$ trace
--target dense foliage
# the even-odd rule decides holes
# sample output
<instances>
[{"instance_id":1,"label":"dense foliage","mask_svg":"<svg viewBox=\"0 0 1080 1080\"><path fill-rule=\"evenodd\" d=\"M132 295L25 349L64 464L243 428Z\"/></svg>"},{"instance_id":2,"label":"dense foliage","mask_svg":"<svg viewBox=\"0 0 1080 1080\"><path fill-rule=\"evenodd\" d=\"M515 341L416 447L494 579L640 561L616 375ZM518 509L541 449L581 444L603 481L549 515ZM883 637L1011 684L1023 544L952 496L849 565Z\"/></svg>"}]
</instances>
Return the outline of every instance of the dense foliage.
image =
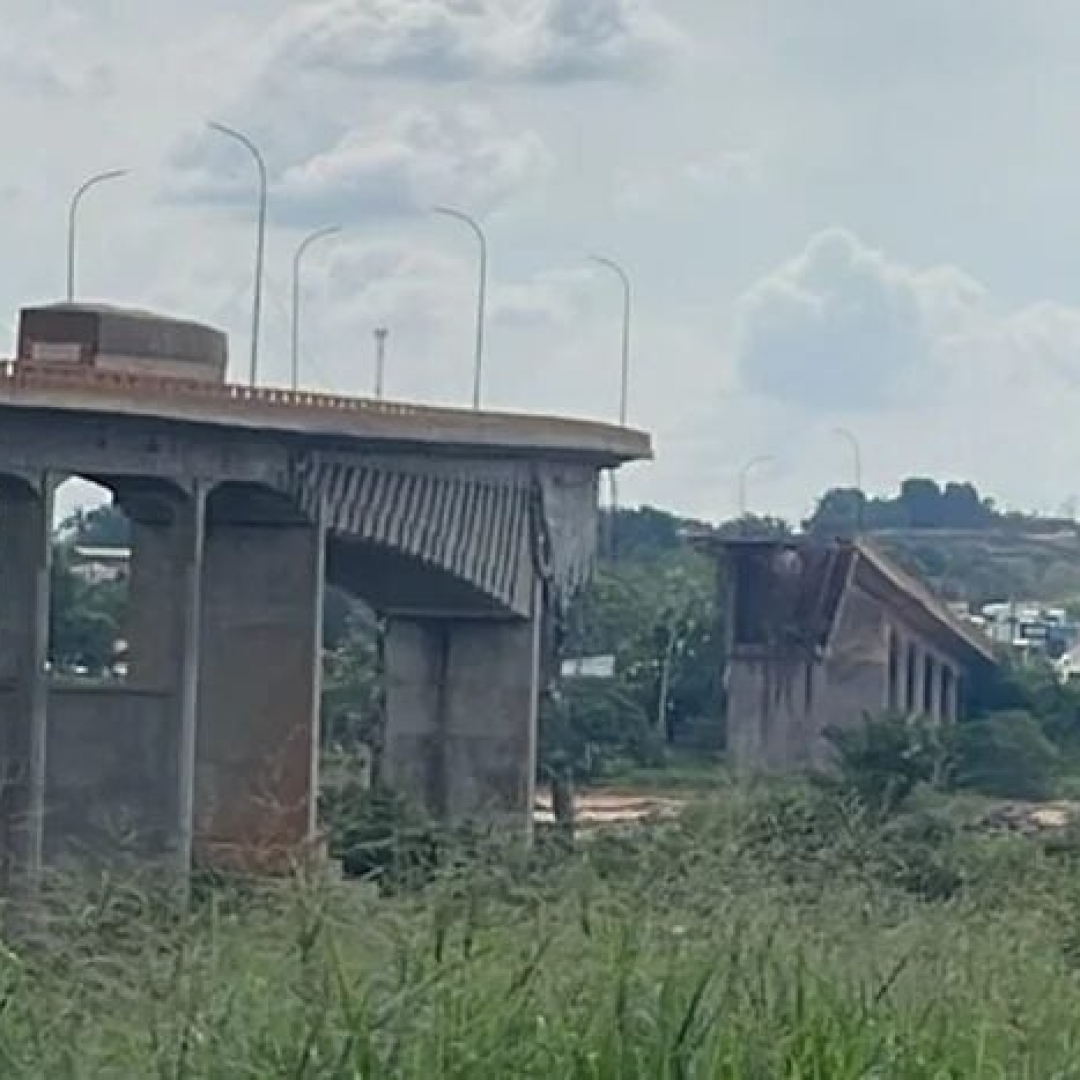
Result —
<instances>
[{"instance_id":1,"label":"dense foliage","mask_svg":"<svg viewBox=\"0 0 1080 1080\"><path fill-rule=\"evenodd\" d=\"M118 646L123 634L123 619L127 601L127 584L125 580L99 581L86 580L73 569L75 546L90 543L113 546L127 541L126 519L110 507L88 512L78 512L62 524L52 552L50 657L56 671L70 673L78 672L98 677L109 674L118 658Z\"/></svg>"},{"instance_id":2,"label":"dense foliage","mask_svg":"<svg viewBox=\"0 0 1080 1080\"><path fill-rule=\"evenodd\" d=\"M692 738L695 730L712 728L712 746L719 744L720 687L718 586L713 562L693 549L687 537L694 524L649 508L606 516L605 530L614 532L616 557L603 560L594 581L572 611L563 653L570 657L613 656L616 666L613 680L568 680L544 709L542 742L545 762L564 764L569 760L579 775L594 777L620 762L657 763L667 745Z\"/></svg>"}]
</instances>

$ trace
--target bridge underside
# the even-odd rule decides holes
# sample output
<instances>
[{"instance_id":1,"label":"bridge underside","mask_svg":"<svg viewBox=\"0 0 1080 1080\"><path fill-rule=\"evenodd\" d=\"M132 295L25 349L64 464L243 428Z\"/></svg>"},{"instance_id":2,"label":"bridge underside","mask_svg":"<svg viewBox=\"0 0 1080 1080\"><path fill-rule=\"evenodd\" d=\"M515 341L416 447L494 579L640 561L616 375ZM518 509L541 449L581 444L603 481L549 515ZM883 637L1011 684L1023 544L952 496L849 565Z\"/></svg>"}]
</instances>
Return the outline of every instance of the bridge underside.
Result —
<instances>
[{"instance_id":1,"label":"bridge underside","mask_svg":"<svg viewBox=\"0 0 1080 1080\"><path fill-rule=\"evenodd\" d=\"M42 449L48 468L31 469L25 448L10 455L0 432L0 823L5 878L12 890L37 887L43 868L76 856L112 855L118 847L167 859L183 881L192 867L279 869L319 841L316 818L323 592L328 580L370 603L387 620L384 774L389 783L446 820L478 816L528 825L531 819L544 622L583 579L595 538L596 468L412 462L321 463L265 446L261 455L227 442L216 460L209 447L181 444L174 433L157 444L170 463L138 471L120 446L85 445L69 462L90 460L90 468L71 469ZM110 488L132 523L125 681L103 686L65 683L49 671L51 507L55 484L75 471ZM145 435L133 425L131 439L147 455ZM177 462L200 462L200 469L176 468Z\"/></svg>"}]
</instances>

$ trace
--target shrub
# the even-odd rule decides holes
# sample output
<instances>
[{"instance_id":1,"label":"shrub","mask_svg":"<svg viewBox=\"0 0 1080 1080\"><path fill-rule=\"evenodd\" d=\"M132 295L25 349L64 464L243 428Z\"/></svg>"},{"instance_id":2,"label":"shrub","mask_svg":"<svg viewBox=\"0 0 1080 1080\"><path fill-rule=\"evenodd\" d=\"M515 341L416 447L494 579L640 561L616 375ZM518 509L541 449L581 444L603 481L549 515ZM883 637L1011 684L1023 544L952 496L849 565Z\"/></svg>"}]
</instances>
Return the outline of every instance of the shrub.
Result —
<instances>
[{"instance_id":1,"label":"shrub","mask_svg":"<svg viewBox=\"0 0 1080 1080\"><path fill-rule=\"evenodd\" d=\"M891 820L883 829L877 847L882 864L882 876L887 883L901 887L918 898L929 901L951 900L964 885L964 875L956 857L959 827L947 814L923 810Z\"/></svg>"},{"instance_id":2,"label":"shrub","mask_svg":"<svg viewBox=\"0 0 1080 1080\"><path fill-rule=\"evenodd\" d=\"M435 828L418 810L400 796L384 788L367 789L356 779L347 779L336 786L324 789L322 795L322 817L328 832L330 857L340 861L343 870L348 876L379 879L386 883L425 878L435 865L438 857L438 840Z\"/></svg>"},{"instance_id":3,"label":"shrub","mask_svg":"<svg viewBox=\"0 0 1080 1080\"><path fill-rule=\"evenodd\" d=\"M542 704L540 734L540 761L542 774L561 774L568 771L581 780L594 780L618 765L628 762L644 766L656 766L664 761L663 739L638 705L618 684L599 680L569 680L559 692L547 695Z\"/></svg>"},{"instance_id":4,"label":"shrub","mask_svg":"<svg viewBox=\"0 0 1080 1080\"><path fill-rule=\"evenodd\" d=\"M920 782L929 782L941 774L945 757L939 726L914 718L886 716L878 718L867 717L861 725L848 728L829 728L825 734L834 751L834 771L820 781L827 786L839 788L856 796L867 809L883 816L902 808Z\"/></svg>"},{"instance_id":5,"label":"shrub","mask_svg":"<svg viewBox=\"0 0 1080 1080\"><path fill-rule=\"evenodd\" d=\"M1026 712L1016 711L996 714L957 725L952 734L953 766L957 785L997 797L1035 799L1047 798L1053 794L1061 763L1059 751L1046 736L1037 720Z\"/></svg>"}]
</instances>

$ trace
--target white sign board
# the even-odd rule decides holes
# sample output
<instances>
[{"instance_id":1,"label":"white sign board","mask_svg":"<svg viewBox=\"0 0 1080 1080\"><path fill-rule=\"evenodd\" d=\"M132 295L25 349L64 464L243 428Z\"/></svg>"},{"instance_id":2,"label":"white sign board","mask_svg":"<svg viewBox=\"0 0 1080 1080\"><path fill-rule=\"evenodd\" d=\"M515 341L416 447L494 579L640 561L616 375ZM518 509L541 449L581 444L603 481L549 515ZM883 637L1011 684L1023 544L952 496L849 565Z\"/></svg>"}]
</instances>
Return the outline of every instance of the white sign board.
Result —
<instances>
[{"instance_id":1,"label":"white sign board","mask_svg":"<svg viewBox=\"0 0 1080 1080\"><path fill-rule=\"evenodd\" d=\"M614 677L615 671L615 656L599 656L595 657L574 658L563 661L561 672L563 678L581 678L610 679Z\"/></svg>"},{"instance_id":2,"label":"white sign board","mask_svg":"<svg viewBox=\"0 0 1080 1080\"><path fill-rule=\"evenodd\" d=\"M78 363L81 358L81 346L77 343L46 342L34 341L31 345L31 359L36 362L51 363Z\"/></svg>"}]
</instances>

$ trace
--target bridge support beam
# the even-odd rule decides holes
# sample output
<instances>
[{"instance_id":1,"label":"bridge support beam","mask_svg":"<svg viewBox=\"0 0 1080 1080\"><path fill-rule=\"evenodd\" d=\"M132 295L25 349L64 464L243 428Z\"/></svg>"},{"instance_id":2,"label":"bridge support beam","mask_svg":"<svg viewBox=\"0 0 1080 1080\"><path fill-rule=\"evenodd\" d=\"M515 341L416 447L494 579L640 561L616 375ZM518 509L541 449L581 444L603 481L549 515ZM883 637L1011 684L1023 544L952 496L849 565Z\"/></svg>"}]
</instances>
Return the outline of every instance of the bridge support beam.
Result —
<instances>
[{"instance_id":1,"label":"bridge support beam","mask_svg":"<svg viewBox=\"0 0 1080 1080\"><path fill-rule=\"evenodd\" d=\"M540 610L524 623L391 618L386 643L387 718L383 767L388 785L425 807L437 819L448 822L472 819L499 820L531 830L535 786L540 660Z\"/></svg>"},{"instance_id":2,"label":"bridge support beam","mask_svg":"<svg viewBox=\"0 0 1080 1080\"><path fill-rule=\"evenodd\" d=\"M40 887L44 848L48 685L48 657L51 551L52 484L47 475L35 484L13 479L0 480L0 732L3 763L0 805L5 855L4 878L17 906L32 900Z\"/></svg>"},{"instance_id":3,"label":"bridge support beam","mask_svg":"<svg viewBox=\"0 0 1080 1080\"><path fill-rule=\"evenodd\" d=\"M198 729L195 778L195 863L240 870L281 870L316 834L322 602L324 575L324 529L322 524L216 521L212 504L207 523L202 581Z\"/></svg>"}]
</instances>

